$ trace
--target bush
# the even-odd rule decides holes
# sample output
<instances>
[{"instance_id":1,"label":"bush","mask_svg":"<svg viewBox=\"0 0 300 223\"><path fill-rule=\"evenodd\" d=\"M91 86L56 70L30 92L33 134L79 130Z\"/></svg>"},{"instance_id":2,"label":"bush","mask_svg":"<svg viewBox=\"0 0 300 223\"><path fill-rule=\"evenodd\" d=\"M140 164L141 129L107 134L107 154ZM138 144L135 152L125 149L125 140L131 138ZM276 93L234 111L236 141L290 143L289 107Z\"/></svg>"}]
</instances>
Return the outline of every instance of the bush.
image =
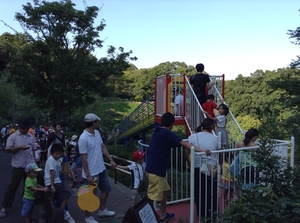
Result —
<instances>
[{"instance_id":1,"label":"bush","mask_svg":"<svg viewBox=\"0 0 300 223\"><path fill-rule=\"evenodd\" d=\"M260 129L260 139L261 145L254 158L258 164L257 168L261 171L261 176L259 180L260 184L246 191L242 191L238 200L231 202L229 208L225 210L223 216L220 216L222 222L227 223L241 223L239 222L248 223L298 223L300 218L300 183L299 181L300 177L299 168L292 169L286 159L274 155L272 148L272 130L270 130L273 122L271 117L267 117L263 125L263 129Z\"/></svg>"}]
</instances>

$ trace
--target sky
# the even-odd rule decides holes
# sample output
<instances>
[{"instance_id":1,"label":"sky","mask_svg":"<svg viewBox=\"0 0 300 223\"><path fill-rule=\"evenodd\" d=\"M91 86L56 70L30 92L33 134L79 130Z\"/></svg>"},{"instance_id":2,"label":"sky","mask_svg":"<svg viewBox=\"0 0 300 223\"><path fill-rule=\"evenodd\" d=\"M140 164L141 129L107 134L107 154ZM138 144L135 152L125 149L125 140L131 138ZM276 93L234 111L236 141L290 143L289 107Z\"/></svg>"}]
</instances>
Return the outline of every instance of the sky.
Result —
<instances>
[{"instance_id":1,"label":"sky","mask_svg":"<svg viewBox=\"0 0 300 223\"><path fill-rule=\"evenodd\" d=\"M165 62L184 62L188 65L194 66L198 63L204 63L206 72L212 75L220 75L225 74L225 80L235 79L240 74L247 76L259 69L265 71L288 67L292 60L300 56L299 46L292 44L288 34L288 30L294 30L300 26L300 7L299 0L85 0L87 6L95 6L102 7L95 22L98 26L103 18L106 24L105 30L100 33L100 38L105 40L103 48L96 50L95 55L99 57L106 56L107 46L123 47L125 51L133 50L132 56L136 56L138 60L132 63L139 68L150 68ZM14 17L16 12L22 12L22 6L28 2L34 2L31 0L0 0L0 19L19 32L23 30ZM14 32L0 21L0 35L5 32ZM84 10L84 0L73 0L79 10Z\"/></svg>"}]
</instances>

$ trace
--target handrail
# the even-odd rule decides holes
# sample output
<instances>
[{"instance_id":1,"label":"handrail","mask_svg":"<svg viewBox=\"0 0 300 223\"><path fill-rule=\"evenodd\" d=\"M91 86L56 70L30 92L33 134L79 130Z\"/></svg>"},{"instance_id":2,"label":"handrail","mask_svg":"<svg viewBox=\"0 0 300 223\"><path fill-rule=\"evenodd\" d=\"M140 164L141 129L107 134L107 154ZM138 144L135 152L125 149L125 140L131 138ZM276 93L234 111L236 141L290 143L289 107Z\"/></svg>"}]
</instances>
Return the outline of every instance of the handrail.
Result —
<instances>
[{"instance_id":1,"label":"handrail","mask_svg":"<svg viewBox=\"0 0 300 223\"><path fill-rule=\"evenodd\" d=\"M234 121L236 125L239 129L242 134L244 134L244 131L241 127L232 113L230 109L229 108L229 113L231 117ZM221 100L223 100L224 104L226 104L228 107L228 104L227 104L219 91L219 89L217 88L218 87L214 85L213 87L216 92ZM212 81L211 77L209 77L211 81Z\"/></svg>"}]
</instances>

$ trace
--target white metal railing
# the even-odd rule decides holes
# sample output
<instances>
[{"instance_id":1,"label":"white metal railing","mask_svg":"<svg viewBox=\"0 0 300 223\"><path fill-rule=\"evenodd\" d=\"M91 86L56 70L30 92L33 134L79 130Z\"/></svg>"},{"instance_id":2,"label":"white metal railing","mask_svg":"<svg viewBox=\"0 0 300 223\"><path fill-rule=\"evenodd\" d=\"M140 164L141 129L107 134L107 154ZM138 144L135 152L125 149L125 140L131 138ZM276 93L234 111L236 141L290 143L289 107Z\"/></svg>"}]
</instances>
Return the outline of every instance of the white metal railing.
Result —
<instances>
[{"instance_id":1,"label":"white metal railing","mask_svg":"<svg viewBox=\"0 0 300 223\"><path fill-rule=\"evenodd\" d=\"M200 217L207 219L213 219L218 217L213 215L214 213L221 214L228 206L228 201L238 199L240 190L244 189L248 189L259 183L259 178L262 171L258 171L254 160L253 159L253 155L259 146L255 146L253 147L235 148L231 149L215 151L211 154L216 154L220 162L217 169L217 174L215 178L211 178L201 174L201 167L198 162L200 156L204 162L208 158L203 158L204 153L195 153L195 151L191 151L191 160L190 189L191 193L190 206L190 222L195 222L194 203L200 204L196 208L199 218L199 222L201 222ZM285 164L289 163L292 168L294 165L294 137L291 137L291 141L275 140L272 141L273 150L273 154L282 158L287 161L282 163L282 168ZM225 173L227 172L227 167L232 181L226 181ZM195 196L197 191L200 191L200 196ZM196 184L199 188L194 188ZM227 165L226 158L229 161ZM236 163L238 159L240 163Z\"/></svg>"},{"instance_id":2,"label":"white metal railing","mask_svg":"<svg viewBox=\"0 0 300 223\"><path fill-rule=\"evenodd\" d=\"M192 149L190 156L190 167L189 169L183 155L184 147L172 148L170 166L167 174L167 178L171 188L169 200L168 200L167 204L181 203L185 201L190 201L190 222L195 222L195 191L200 193L198 203L198 216L203 216L203 218L212 218L214 212L221 214L228 206L228 201L232 199L238 199L240 186L244 184L243 188L246 188L252 185L258 179L255 168L249 168L243 172L241 170L235 172L237 169L234 161L236 157L246 151L248 151L248 157L251 160L252 155L259 146L254 147L236 148L231 149L214 151L213 154L216 154L217 158L220 162L217 167L217 173L215 178L211 178L201 175L200 170L199 159L206 153L196 153ZM292 168L294 165L294 137L291 137L291 141L277 140L273 140L272 144L274 153L275 154L287 160ZM224 180L225 169L231 164L231 176L238 176L239 182L238 180L231 182ZM138 144L140 150L148 152L149 144L143 144L140 139ZM225 188L229 188L226 194L225 193ZM200 160L204 161L208 158L203 158ZM228 159L229 160L228 164L224 161ZM195 184L199 188L195 190ZM201 219L197 217L199 222L200 223ZM208 196L211 192L213 196ZM241 160L241 163L246 161ZM243 174L244 177L239 177ZM198 159L197 163L194 162ZM213 210L211 212L207 210Z\"/></svg>"},{"instance_id":3,"label":"white metal railing","mask_svg":"<svg viewBox=\"0 0 300 223\"><path fill-rule=\"evenodd\" d=\"M186 106L186 112L185 119L188 128L191 133L194 133L196 128L198 127L206 116L207 115L203 114L203 110L187 78L188 77L184 77L186 78L186 103L185 108ZM226 117L227 122L226 127L226 129L228 133L229 138L228 139L228 144L227 148L234 148L235 146L235 142L237 141L241 141L244 137L244 131L241 127L237 121L229 108L229 113ZM213 93L215 97L217 102L220 103L222 100L227 105L222 96L219 90L220 86L220 83L213 86L209 93Z\"/></svg>"},{"instance_id":4,"label":"white metal railing","mask_svg":"<svg viewBox=\"0 0 300 223\"><path fill-rule=\"evenodd\" d=\"M171 189L169 196L169 200L167 204L181 203L179 202L189 201L190 199L189 176L188 178L189 173L189 169L187 164L184 158L184 149L181 147L175 147L177 148L172 148L171 153L171 161L173 160L170 167L166 177L169 181L169 182ZM142 140L138 140L138 149L144 152L146 152L145 157L145 161L147 164L147 152L149 148L149 145L147 144L142 143Z\"/></svg>"}]
</instances>

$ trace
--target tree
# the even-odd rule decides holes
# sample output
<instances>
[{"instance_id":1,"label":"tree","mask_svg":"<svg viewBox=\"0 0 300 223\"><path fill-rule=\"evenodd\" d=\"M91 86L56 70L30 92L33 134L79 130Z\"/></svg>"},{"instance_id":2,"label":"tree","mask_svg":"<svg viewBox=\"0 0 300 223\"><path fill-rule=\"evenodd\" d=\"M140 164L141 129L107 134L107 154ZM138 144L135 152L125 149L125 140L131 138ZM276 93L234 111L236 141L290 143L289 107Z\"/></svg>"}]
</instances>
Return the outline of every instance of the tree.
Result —
<instances>
[{"instance_id":1,"label":"tree","mask_svg":"<svg viewBox=\"0 0 300 223\"><path fill-rule=\"evenodd\" d=\"M290 35L290 39L294 39L295 40L291 42L296 45L300 45L300 27L297 27L296 30L288 30L288 34ZM293 60L291 63L291 66L295 68L300 68L300 56L297 56L297 60Z\"/></svg>"},{"instance_id":2,"label":"tree","mask_svg":"<svg viewBox=\"0 0 300 223\"><path fill-rule=\"evenodd\" d=\"M19 51L24 47L26 43L26 39L27 39L25 35L20 33L12 34L5 32L7 33L3 33L0 37L0 77L4 73L5 69L10 66L10 62L14 59L16 59L18 51Z\"/></svg>"},{"instance_id":3,"label":"tree","mask_svg":"<svg viewBox=\"0 0 300 223\"><path fill-rule=\"evenodd\" d=\"M96 94L104 94L107 90L105 81L110 75L120 76L124 70L128 67L128 60L136 60L136 57L130 57L132 51L126 52L121 46L118 53L115 47L110 46L107 52L109 55L98 60L92 53L96 48L102 48L103 41L100 38L99 33L104 29L105 24L103 19L98 26L93 25L100 9L96 6L88 7L83 11L74 9L75 4L68 0L62 0L59 2L50 2L34 0L34 5L28 3L23 6L24 13L16 13L15 17L20 23L24 30L27 37L27 43L25 48L19 52L18 58L13 60L10 70L14 80L24 93L30 93L38 99L40 107L45 107L54 108L57 122L62 121L64 108L70 109L73 106L94 102Z\"/></svg>"}]
</instances>

